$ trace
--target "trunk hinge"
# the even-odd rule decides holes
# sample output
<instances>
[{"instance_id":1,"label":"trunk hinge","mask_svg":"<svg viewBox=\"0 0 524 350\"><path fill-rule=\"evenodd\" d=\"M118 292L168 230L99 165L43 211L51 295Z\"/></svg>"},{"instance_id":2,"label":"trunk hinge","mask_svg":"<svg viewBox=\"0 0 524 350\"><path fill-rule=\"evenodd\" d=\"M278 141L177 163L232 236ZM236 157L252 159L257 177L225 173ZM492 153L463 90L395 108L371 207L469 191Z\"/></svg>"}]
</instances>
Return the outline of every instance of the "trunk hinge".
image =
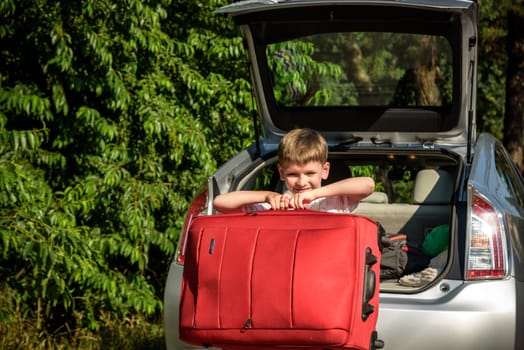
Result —
<instances>
[{"instance_id":1,"label":"trunk hinge","mask_svg":"<svg viewBox=\"0 0 524 350\"><path fill-rule=\"evenodd\" d=\"M256 148L256 152L257 152L256 156L259 157L261 156L260 142L260 138L259 121L257 114L254 94L253 87L252 87L251 91L252 107L251 111L253 123Z\"/></svg>"},{"instance_id":2,"label":"trunk hinge","mask_svg":"<svg viewBox=\"0 0 524 350\"><path fill-rule=\"evenodd\" d=\"M259 157L261 156L260 137L260 129L259 121L257 113L255 96L253 82L251 82L251 90L250 88L252 105L251 108L251 115L253 123L256 148L256 152L257 152L256 156ZM247 58L248 71L253 76L253 68L251 60ZM247 40L244 38L242 42L245 51L249 51Z\"/></svg>"},{"instance_id":3,"label":"trunk hinge","mask_svg":"<svg viewBox=\"0 0 524 350\"><path fill-rule=\"evenodd\" d=\"M476 132L475 107L475 102L476 94L474 90L475 88L475 60L471 59L469 63L469 94L468 119L467 124L468 128L467 139L467 149L466 160L469 165L472 161L472 149L473 137L475 136ZM476 38L472 37L469 41L470 50L474 50L477 42Z\"/></svg>"}]
</instances>

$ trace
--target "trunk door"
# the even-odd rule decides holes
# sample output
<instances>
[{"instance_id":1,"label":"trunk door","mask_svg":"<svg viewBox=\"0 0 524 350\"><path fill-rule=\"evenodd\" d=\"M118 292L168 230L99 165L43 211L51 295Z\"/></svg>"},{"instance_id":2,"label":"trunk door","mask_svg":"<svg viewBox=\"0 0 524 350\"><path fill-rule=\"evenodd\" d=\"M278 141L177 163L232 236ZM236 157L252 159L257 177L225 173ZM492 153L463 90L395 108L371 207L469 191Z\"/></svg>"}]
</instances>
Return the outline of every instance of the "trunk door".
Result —
<instances>
[{"instance_id":1,"label":"trunk door","mask_svg":"<svg viewBox=\"0 0 524 350\"><path fill-rule=\"evenodd\" d=\"M309 127L321 131L331 145L351 141L361 144L417 146L431 144L458 146L470 145L475 136L474 113L476 64L477 8L475 2L454 0L438 1L356 1L352 0L336 1L306 0L298 1L249 0L237 2L222 8L216 12L232 16L239 26L245 41L250 62L252 78L265 143L276 143L289 130L298 127Z\"/></svg>"}]
</instances>

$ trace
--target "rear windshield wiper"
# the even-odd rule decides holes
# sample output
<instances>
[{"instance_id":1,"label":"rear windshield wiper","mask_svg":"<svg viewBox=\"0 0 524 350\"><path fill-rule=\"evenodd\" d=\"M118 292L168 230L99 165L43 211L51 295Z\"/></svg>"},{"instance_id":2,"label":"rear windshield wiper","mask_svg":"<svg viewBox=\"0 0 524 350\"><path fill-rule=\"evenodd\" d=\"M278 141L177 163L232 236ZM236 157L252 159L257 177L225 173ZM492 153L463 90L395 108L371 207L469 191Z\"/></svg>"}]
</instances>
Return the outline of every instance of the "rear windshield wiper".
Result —
<instances>
[{"instance_id":1,"label":"rear windshield wiper","mask_svg":"<svg viewBox=\"0 0 524 350\"><path fill-rule=\"evenodd\" d=\"M353 137L346 140L345 140L334 146L330 147L330 150L335 151L340 150L344 150L348 149L351 145L359 142L363 140L363 138L361 137Z\"/></svg>"}]
</instances>

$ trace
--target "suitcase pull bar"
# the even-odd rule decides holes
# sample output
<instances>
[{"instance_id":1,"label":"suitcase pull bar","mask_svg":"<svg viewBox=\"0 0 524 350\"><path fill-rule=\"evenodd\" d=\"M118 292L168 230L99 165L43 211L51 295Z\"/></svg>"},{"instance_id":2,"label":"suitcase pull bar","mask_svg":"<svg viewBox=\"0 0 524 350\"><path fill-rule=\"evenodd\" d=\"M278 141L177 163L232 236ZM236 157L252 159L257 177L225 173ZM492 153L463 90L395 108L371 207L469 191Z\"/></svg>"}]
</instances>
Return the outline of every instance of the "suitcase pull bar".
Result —
<instances>
[{"instance_id":1,"label":"suitcase pull bar","mask_svg":"<svg viewBox=\"0 0 524 350\"><path fill-rule=\"evenodd\" d=\"M251 328L252 324L252 319L250 318L248 318L244 325L242 329L242 333L246 331L247 329Z\"/></svg>"}]
</instances>

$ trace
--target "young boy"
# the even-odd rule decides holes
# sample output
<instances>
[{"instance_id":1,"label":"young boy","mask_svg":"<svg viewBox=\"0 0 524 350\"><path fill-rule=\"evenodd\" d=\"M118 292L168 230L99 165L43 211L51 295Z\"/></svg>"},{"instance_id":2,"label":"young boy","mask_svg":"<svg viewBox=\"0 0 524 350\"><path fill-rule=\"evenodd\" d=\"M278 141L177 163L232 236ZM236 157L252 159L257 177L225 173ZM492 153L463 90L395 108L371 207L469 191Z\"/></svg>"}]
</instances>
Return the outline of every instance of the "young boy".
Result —
<instances>
[{"instance_id":1,"label":"young boy","mask_svg":"<svg viewBox=\"0 0 524 350\"><path fill-rule=\"evenodd\" d=\"M236 191L218 195L213 202L215 209L222 212L244 211L248 212L272 209L276 210L291 209L306 209L344 213L352 212L357 206L360 200L371 194L374 190L375 184L373 179L369 177L359 177L347 178L325 186L321 186L321 181L328 179L330 164L327 160L328 154L328 147L324 138L313 129L293 129L283 137L279 145L278 154L278 169L281 180L285 182L288 191L283 194L271 191Z\"/></svg>"}]
</instances>

